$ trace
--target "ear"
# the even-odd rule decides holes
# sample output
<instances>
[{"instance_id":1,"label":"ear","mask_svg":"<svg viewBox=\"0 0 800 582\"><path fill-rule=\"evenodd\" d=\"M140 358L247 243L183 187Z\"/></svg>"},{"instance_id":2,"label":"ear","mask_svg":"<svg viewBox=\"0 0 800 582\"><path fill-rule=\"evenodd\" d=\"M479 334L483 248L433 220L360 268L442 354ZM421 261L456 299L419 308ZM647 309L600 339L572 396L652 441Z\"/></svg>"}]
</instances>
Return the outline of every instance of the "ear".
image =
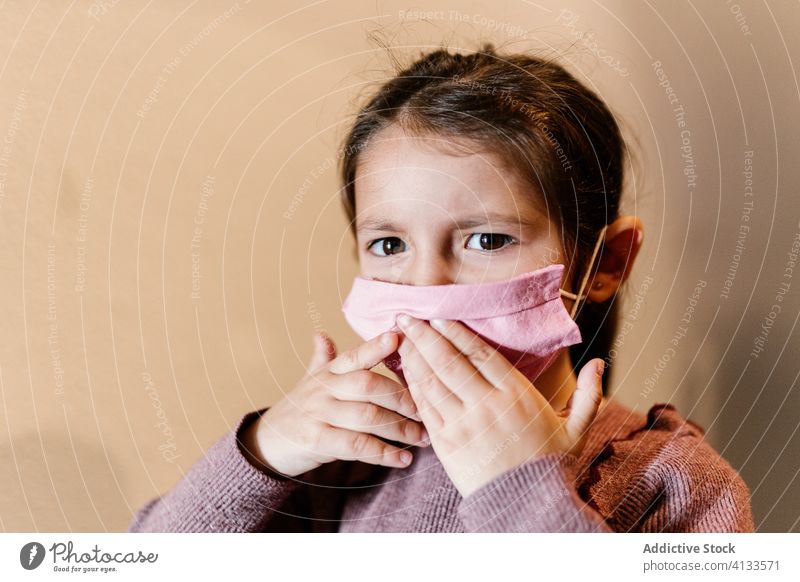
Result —
<instances>
[{"instance_id":1,"label":"ear","mask_svg":"<svg viewBox=\"0 0 800 582\"><path fill-rule=\"evenodd\" d=\"M641 220L636 216L622 216L607 226L604 241L598 253L598 266L594 276L587 282L588 301L602 303L613 297L630 273L634 261L643 242L644 230Z\"/></svg>"}]
</instances>

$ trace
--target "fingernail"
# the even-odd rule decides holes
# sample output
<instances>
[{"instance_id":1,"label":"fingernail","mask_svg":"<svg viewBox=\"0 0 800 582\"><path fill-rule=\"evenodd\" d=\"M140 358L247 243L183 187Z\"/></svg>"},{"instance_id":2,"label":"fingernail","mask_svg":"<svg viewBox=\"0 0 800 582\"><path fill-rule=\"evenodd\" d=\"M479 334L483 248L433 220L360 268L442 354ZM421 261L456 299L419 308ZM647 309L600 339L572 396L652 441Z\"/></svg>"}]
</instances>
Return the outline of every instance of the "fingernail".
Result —
<instances>
[{"instance_id":1,"label":"fingernail","mask_svg":"<svg viewBox=\"0 0 800 582\"><path fill-rule=\"evenodd\" d=\"M404 328L410 324L410 317L406 314L400 314L396 317L396 321L398 325L402 328Z\"/></svg>"},{"instance_id":2,"label":"fingernail","mask_svg":"<svg viewBox=\"0 0 800 582\"><path fill-rule=\"evenodd\" d=\"M429 445L430 443L430 438L429 434L425 428L424 425L421 430L421 436L420 443L425 446Z\"/></svg>"},{"instance_id":3,"label":"fingernail","mask_svg":"<svg viewBox=\"0 0 800 582\"><path fill-rule=\"evenodd\" d=\"M409 464L411 461L412 457L410 453L406 451L403 451L400 455L401 462L405 465Z\"/></svg>"},{"instance_id":4,"label":"fingernail","mask_svg":"<svg viewBox=\"0 0 800 582\"><path fill-rule=\"evenodd\" d=\"M385 332L387 333L384 333L380 340L380 344L385 347L389 347L391 344L393 340L392 335L394 335L390 332Z\"/></svg>"},{"instance_id":5,"label":"fingernail","mask_svg":"<svg viewBox=\"0 0 800 582\"><path fill-rule=\"evenodd\" d=\"M599 360L596 365L596 372L598 376L598 377L602 377L604 372L605 366L605 361L601 360Z\"/></svg>"},{"instance_id":6,"label":"fingernail","mask_svg":"<svg viewBox=\"0 0 800 582\"><path fill-rule=\"evenodd\" d=\"M445 323L446 322L442 319L430 319L430 324L436 329L440 331L444 331Z\"/></svg>"}]
</instances>

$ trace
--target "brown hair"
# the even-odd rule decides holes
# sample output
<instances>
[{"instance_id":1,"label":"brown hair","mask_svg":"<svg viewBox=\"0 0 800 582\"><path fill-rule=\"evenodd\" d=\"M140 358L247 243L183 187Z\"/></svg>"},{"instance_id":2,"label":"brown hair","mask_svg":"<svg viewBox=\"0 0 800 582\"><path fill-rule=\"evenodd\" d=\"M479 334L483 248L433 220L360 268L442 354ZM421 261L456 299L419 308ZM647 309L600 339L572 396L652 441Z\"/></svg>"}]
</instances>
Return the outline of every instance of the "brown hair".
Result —
<instances>
[{"instance_id":1,"label":"brown hair","mask_svg":"<svg viewBox=\"0 0 800 582\"><path fill-rule=\"evenodd\" d=\"M541 194L548 209L554 211L560 222L564 248L569 261L573 293L576 293L601 228L617 219L623 182L623 153L625 145L614 116L601 99L557 63L525 54L499 55L491 43L485 43L480 50L470 55L452 54L443 48L425 54L382 85L374 96L361 108L344 143L340 165L343 205L355 234L355 179L359 156L373 135L391 124L399 124L413 134L433 134L478 145L481 150L491 148ZM584 302L576 317L584 342L570 347L570 357L577 370L594 356L608 361L617 326L617 302L613 299L601 304Z\"/></svg>"}]
</instances>

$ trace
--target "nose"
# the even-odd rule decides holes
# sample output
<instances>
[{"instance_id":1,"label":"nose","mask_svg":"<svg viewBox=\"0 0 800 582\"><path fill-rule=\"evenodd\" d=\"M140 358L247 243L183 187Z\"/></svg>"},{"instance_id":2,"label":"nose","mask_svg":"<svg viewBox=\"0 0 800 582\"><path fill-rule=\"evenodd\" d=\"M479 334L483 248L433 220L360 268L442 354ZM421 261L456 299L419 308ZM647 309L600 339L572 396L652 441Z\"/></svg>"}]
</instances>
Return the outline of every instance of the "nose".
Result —
<instances>
[{"instance_id":1,"label":"nose","mask_svg":"<svg viewBox=\"0 0 800 582\"><path fill-rule=\"evenodd\" d=\"M414 259L412 264L397 268L397 273L393 272L395 280L404 284L419 286L450 284L454 282L454 278L457 268L449 257L435 252L429 252L424 255L418 254Z\"/></svg>"}]
</instances>

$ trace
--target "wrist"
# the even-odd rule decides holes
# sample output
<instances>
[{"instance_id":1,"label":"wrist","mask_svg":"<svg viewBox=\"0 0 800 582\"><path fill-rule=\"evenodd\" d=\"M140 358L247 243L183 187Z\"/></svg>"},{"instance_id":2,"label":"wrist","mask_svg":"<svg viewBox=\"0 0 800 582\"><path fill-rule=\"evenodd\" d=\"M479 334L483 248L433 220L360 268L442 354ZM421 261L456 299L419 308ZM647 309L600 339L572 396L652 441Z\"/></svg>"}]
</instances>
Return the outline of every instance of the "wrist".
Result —
<instances>
[{"instance_id":1,"label":"wrist","mask_svg":"<svg viewBox=\"0 0 800 582\"><path fill-rule=\"evenodd\" d=\"M266 458L258 442L258 433L260 424L263 420L262 415L258 417L242 428L241 437L241 449L248 462L262 472L274 478L281 480L286 480L290 477L283 474L273 467Z\"/></svg>"}]
</instances>

